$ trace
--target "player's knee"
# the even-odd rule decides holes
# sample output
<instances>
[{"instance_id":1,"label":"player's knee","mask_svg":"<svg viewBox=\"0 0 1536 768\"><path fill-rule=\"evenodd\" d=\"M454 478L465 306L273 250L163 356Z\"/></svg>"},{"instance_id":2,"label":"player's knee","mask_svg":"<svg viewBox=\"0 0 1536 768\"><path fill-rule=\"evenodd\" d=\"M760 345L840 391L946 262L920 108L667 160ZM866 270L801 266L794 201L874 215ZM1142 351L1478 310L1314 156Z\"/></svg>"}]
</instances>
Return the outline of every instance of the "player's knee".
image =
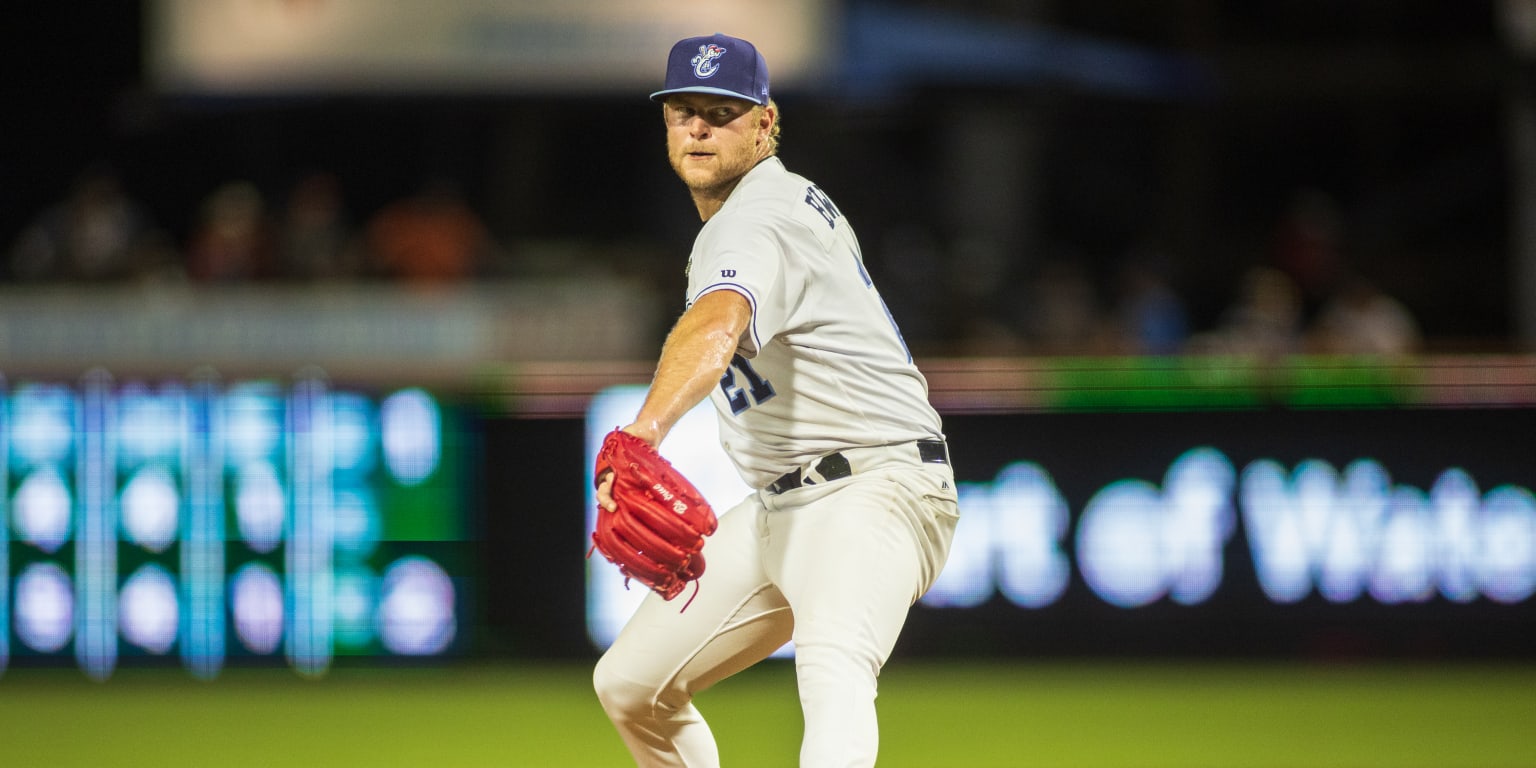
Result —
<instances>
[{"instance_id":1,"label":"player's knee","mask_svg":"<svg viewBox=\"0 0 1536 768\"><path fill-rule=\"evenodd\" d=\"M654 687L638 683L621 674L609 656L604 656L595 667L593 675L593 685L599 701L612 720L636 720L651 717L656 707L657 693Z\"/></svg>"},{"instance_id":2,"label":"player's knee","mask_svg":"<svg viewBox=\"0 0 1536 768\"><path fill-rule=\"evenodd\" d=\"M797 642L796 653L796 669L802 685L828 684L862 689L867 686L872 687L884 663L884 656L865 644L825 643L811 641Z\"/></svg>"}]
</instances>

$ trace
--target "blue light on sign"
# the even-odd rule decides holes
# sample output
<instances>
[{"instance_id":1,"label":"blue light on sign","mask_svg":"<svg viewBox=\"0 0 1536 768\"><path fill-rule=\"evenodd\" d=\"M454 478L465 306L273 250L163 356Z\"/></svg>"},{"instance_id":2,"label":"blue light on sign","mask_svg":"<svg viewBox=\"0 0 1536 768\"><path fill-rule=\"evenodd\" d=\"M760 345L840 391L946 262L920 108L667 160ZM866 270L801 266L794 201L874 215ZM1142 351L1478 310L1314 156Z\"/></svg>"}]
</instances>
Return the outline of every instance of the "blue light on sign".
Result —
<instances>
[{"instance_id":1,"label":"blue light on sign","mask_svg":"<svg viewBox=\"0 0 1536 768\"><path fill-rule=\"evenodd\" d=\"M1501 603L1520 603L1536 592L1536 499L1528 489L1507 484L1483 494L1466 470L1447 467L1428 491L1393 483L1384 465L1372 459L1359 459L1340 471L1320 460L1303 461L1290 470L1274 460L1259 459L1237 472L1221 452L1203 446L1186 451L1171 464L1160 486L1138 478L1115 479L1092 496L1081 513L1074 540L1068 540L1069 511L1049 472L1037 463L1011 463L990 482L961 484L961 517L947 568L922 602L932 607L971 607L999 593L1019 607L1040 608L1054 603L1065 592L1069 559L1093 593L1108 604L1131 609L1165 598L1185 606L1203 603L1222 586L1224 566L1223 549L1239 527L1246 535L1257 579L1266 596L1275 603L1293 603L1315 592L1331 603L1348 603L1366 596L1382 604L1421 602L1439 596L1461 603L1481 597Z\"/></svg>"}]
</instances>

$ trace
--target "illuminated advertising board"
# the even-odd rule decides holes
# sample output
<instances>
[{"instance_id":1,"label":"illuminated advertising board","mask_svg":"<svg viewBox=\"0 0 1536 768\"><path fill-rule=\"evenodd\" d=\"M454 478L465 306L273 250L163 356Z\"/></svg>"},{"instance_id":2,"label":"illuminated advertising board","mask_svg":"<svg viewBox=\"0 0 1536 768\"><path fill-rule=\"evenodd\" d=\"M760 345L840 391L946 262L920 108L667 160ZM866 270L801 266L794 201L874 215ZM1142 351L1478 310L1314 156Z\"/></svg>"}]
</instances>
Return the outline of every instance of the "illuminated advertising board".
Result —
<instances>
[{"instance_id":1,"label":"illuminated advertising board","mask_svg":"<svg viewBox=\"0 0 1536 768\"><path fill-rule=\"evenodd\" d=\"M320 374L290 381L118 381L98 370L78 382L17 382L0 393L0 663L75 663L94 679L108 678L120 663L178 661L197 677L215 677L227 663L285 663L303 675L320 675L340 656L432 657L455 652L463 640L468 569L462 445L454 411L416 387L374 393L333 389Z\"/></svg>"},{"instance_id":2,"label":"illuminated advertising board","mask_svg":"<svg viewBox=\"0 0 1536 768\"><path fill-rule=\"evenodd\" d=\"M1255 409L1227 411L1026 413L945 416L963 512L945 571L915 609L902 644L908 650L1091 653L1225 652L1328 652L1328 642L1366 652L1529 653L1528 629L1536 612L1536 411L1524 408L1446 409L1401 408ZM636 599L615 600L618 578L600 563L589 582L589 636L604 648ZM635 390L618 388L598 395L588 426L588 445L638 407ZM674 435L663 447L684 455L719 453L710 412L699 414L707 428ZM707 483L736 479L730 467L700 460L684 470ZM722 509L746 492L737 481Z\"/></svg>"}]
</instances>

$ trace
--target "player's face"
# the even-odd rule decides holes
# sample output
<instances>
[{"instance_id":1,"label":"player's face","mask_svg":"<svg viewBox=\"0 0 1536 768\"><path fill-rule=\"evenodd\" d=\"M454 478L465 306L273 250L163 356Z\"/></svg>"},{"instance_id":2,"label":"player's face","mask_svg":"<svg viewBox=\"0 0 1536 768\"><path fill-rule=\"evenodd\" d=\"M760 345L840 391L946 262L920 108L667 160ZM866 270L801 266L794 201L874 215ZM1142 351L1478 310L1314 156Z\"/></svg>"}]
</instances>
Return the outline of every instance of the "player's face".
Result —
<instances>
[{"instance_id":1,"label":"player's face","mask_svg":"<svg viewBox=\"0 0 1536 768\"><path fill-rule=\"evenodd\" d=\"M674 94L667 99L664 108L669 158L675 171L688 187L696 193L727 191L744 175L769 153L768 131L774 118L772 111L743 100L713 94Z\"/></svg>"}]
</instances>

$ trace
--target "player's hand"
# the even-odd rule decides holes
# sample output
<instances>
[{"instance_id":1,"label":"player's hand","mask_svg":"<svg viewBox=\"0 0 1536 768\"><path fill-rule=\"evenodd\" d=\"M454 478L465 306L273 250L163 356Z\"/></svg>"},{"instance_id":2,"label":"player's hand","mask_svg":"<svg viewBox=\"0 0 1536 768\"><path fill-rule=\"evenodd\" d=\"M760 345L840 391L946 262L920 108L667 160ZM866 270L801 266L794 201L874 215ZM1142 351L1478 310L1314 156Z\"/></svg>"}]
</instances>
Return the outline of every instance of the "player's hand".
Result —
<instances>
[{"instance_id":1,"label":"player's hand","mask_svg":"<svg viewBox=\"0 0 1536 768\"><path fill-rule=\"evenodd\" d=\"M612 497L613 477L612 470L608 470L595 480L596 496L599 505L604 511L613 512L617 509ZM640 438L653 448L659 444L662 436L660 428L652 422L643 422L637 421L625 427L621 430Z\"/></svg>"},{"instance_id":2,"label":"player's hand","mask_svg":"<svg viewBox=\"0 0 1536 768\"><path fill-rule=\"evenodd\" d=\"M598 480L596 488L596 495L599 506L606 511L610 512L614 512L616 508L615 502L612 497L612 490L614 479L612 470L607 472Z\"/></svg>"},{"instance_id":3,"label":"player's hand","mask_svg":"<svg viewBox=\"0 0 1536 768\"><path fill-rule=\"evenodd\" d=\"M596 494L598 503L601 508L609 512L615 512L616 506L612 498L613 474L611 469L596 480ZM639 437L654 449L660 442L661 436L659 427L653 423L646 423L637 421L625 427L620 430Z\"/></svg>"}]
</instances>

